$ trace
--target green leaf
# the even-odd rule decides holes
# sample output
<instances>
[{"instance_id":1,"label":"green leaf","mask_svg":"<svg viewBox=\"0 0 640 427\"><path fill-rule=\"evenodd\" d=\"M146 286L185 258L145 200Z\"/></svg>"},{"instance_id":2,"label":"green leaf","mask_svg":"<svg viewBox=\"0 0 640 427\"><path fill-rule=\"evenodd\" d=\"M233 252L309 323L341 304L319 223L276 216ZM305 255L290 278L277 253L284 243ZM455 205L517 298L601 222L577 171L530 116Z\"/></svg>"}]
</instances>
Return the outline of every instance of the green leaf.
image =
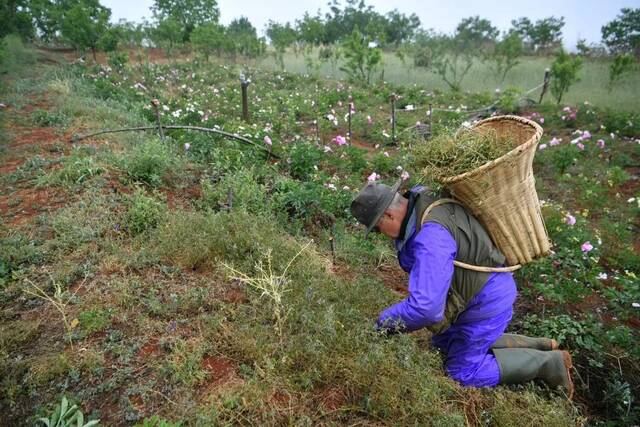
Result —
<instances>
[{"instance_id":1,"label":"green leaf","mask_svg":"<svg viewBox=\"0 0 640 427\"><path fill-rule=\"evenodd\" d=\"M60 415L59 422L62 421L66 414L68 406L68 402L65 395L64 397L63 395L60 410Z\"/></svg>"},{"instance_id":2,"label":"green leaf","mask_svg":"<svg viewBox=\"0 0 640 427\"><path fill-rule=\"evenodd\" d=\"M98 425L100 420L99 419L97 420L92 420L90 421L82 427L90 427Z\"/></svg>"},{"instance_id":3,"label":"green leaf","mask_svg":"<svg viewBox=\"0 0 640 427\"><path fill-rule=\"evenodd\" d=\"M49 419L48 419L44 417L40 418L36 421L42 422L45 426L50 427L50 423Z\"/></svg>"}]
</instances>

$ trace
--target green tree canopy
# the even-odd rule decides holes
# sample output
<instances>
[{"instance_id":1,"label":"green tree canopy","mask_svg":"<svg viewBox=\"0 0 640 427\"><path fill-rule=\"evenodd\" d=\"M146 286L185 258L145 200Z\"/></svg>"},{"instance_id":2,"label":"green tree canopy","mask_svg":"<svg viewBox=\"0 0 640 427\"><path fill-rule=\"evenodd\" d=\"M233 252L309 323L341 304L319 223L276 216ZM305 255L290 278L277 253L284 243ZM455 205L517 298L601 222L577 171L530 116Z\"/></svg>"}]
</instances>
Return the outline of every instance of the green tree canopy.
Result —
<instances>
[{"instance_id":1,"label":"green tree canopy","mask_svg":"<svg viewBox=\"0 0 640 427\"><path fill-rule=\"evenodd\" d=\"M534 24L529 18L523 17L511 21L512 25L514 31L519 34L526 46L533 52L542 52L557 48L561 45L562 37L562 30L565 24L564 17L557 18L552 16L543 19L537 20Z\"/></svg>"},{"instance_id":2,"label":"green tree canopy","mask_svg":"<svg viewBox=\"0 0 640 427\"><path fill-rule=\"evenodd\" d=\"M217 0L154 0L154 4L152 7L153 14L159 23L170 17L179 23L183 38L183 41L188 41L190 35L194 28L200 25L211 22L217 23L219 19L219 12Z\"/></svg>"},{"instance_id":3,"label":"green tree canopy","mask_svg":"<svg viewBox=\"0 0 640 427\"><path fill-rule=\"evenodd\" d=\"M635 9L627 8L623 8L617 18L601 28L603 42L612 53L633 53L637 59L640 59L640 8Z\"/></svg>"},{"instance_id":4,"label":"green tree canopy","mask_svg":"<svg viewBox=\"0 0 640 427\"><path fill-rule=\"evenodd\" d=\"M95 54L102 40L109 28L109 19L111 14L111 10L101 5L98 0L64 0L59 3L60 8L59 12L61 33L64 40L71 44L75 49L82 50L91 49L95 60Z\"/></svg>"},{"instance_id":5,"label":"green tree canopy","mask_svg":"<svg viewBox=\"0 0 640 427\"><path fill-rule=\"evenodd\" d=\"M235 51L240 54L245 56L254 57L261 55L265 51L266 45L264 39L257 37L257 32L255 28L251 23L248 18L242 16L231 21L226 30L226 37L232 42L235 47Z\"/></svg>"},{"instance_id":6,"label":"green tree canopy","mask_svg":"<svg viewBox=\"0 0 640 427\"><path fill-rule=\"evenodd\" d=\"M31 14L28 8L29 1L25 0L0 0L0 38L12 33L18 34L25 39L31 38L35 35L35 31Z\"/></svg>"},{"instance_id":7,"label":"green tree canopy","mask_svg":"<svg viewBox=\"0 0 640 427\"><path fill-rule=\"evenodd\" d=\"M221 52L225 46L225 31L224 27L216 23L211 22L199 26L194 29L191 35L191 43L198 52L202 53L207 61L208 61L211 54L215 52Z\"/></svg>"}]
</instances>

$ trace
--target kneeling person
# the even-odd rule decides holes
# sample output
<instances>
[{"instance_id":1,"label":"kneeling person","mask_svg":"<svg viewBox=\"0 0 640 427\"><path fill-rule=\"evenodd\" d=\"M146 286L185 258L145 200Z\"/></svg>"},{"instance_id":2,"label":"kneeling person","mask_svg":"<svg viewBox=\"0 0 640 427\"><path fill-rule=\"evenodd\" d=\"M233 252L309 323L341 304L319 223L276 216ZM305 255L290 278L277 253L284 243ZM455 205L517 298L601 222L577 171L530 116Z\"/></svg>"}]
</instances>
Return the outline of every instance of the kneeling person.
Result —
<instances>
[{"instance_id":1,"label":"kneeling person","mask_svg":"<svg viewBox=\"0 0 640 427\"><path fill-rule=\"evenodd\" d=\"M495 246L483 226L459 204L443 203L428 209L439 197L421 187L416 187L401 196L398 192L401 180L392 187L379 183L368 183L353 200L351 210L354 216L371 231L379 232L394 240L400 265L409 275L409 297L385 310L380 314L377 324L378 329L388 332L407 332L426 327L433 333L432 343L446 355L445 368L447 374L465 386L485 387L526 382L535 379L541 379L553 386L565 386L571 398L574 389L570 376L571 358L568 352L558 350L555 340L544 338L534 338L504 333L513 313L513 305L517 292L512 273L502 272L485 273L455 266L454 260L477 266L496 267L504 265L505 257Z\"/></svg>"}]
</instances>

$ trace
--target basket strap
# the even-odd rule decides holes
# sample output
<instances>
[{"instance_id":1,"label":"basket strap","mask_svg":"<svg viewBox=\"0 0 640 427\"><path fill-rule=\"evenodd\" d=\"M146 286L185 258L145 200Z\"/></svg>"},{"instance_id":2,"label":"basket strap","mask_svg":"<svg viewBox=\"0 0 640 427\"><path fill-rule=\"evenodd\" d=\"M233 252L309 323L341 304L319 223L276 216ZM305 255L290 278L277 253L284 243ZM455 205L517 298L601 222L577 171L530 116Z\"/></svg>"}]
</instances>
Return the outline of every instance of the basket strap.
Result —
<instances>
[{"instance_id":1,"label":"basket strap","mask_svg":"<svg viewBox=\"0 0 640 427\"><path fill-rule=\"evenodd\" d=\"M502 267L492 267L480 266L469 264L456 260L452 261L455 266L469 270L481 272L512 272L517 270L521 268L521 264L517 264L512 266ZM464 207L464 205L458 201L454 199L448 198L444 198L437 200L428 206L426 210L425 210L421 219L421 224L425 223L429 214L435 207L449 203L457 204Z\"/></svg>"}]
</instances>

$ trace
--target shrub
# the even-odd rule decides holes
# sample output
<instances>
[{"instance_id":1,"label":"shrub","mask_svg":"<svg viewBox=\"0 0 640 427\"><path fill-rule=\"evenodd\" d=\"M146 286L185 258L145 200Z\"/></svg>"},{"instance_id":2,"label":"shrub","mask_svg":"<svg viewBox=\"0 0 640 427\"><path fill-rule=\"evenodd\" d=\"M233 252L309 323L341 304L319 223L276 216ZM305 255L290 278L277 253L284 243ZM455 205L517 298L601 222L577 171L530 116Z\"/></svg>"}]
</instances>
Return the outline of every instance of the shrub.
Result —
<instances>
[{"instance_id":1,"label":"shrub","mask_svg":"<svg viewBox=\"0 0 640 427\"><path fill-rule=\"evenodd\" d=\"M322 152L314 145L304 142L298 142L291 146L288 153L288 158L286 162L289 173L292 177L302 180L308 180L316 171L315 165L316 167L322 161L323 157Z\"/></svg>"},{"instance_id":2,"label":"shrub","mask_svg":"<svg viewBox=\"0 0 640 427\"><path fill-rule=\"evenodd\" d=\"M345 60L345 64L340 69L346 73L350 79L363 83L370 84L372 75L378 68L382 60L382 52L380 48L371 45L372 39L366 35L362 34L356 27L343 43L343 52Z\"/></svg>"},{"instance_id":3,"label":"shrub","mask_svg":"<svg viewBox=\"0 0 640 427\"><path fill-rule=\"evenodd\" d=\"M216 183L206 180L202 182L202 198L205 207L211 208L216 210L228 203L229 194L232 194L232 207L241 207L249 212L260 213L269 211L269 203L267 199L267 187L264 182L272 171L266 168L250 167L251 168L241 169L224 175L220 181Z\"/></svg>"},{"instance_id":4,"label":"shrub","mask_svg":"<svg viewBox=\"0 0 640 427\"><path fill-rule=\"evenodd\" d=\"M564 94L568 92L569 88L575 83L579 81L578 72L580 71L582 64L582 60L579 56L573 57L561 49L556 55L556 57L551 67L551 92L557 100L557 104L559 105Z\"/></svg>"},{"instance_id":5,"label":"shrub","mask_svg":"<svg viewBox=\"0 0 640 427\"><path fill-rule=\"evenodd\" d=\"M129 60L128 52L124 51L114 52L109 53L108 58L108 64L114 69L120 72L124 71L124 70Z\"/></svg>"},{"instance_id":6,"label":"shrub","mask_svg":"<svg viewBox=\"0 0 640 427\"><path fill-rule=\"evenodd\" d=\"M131 152L126 154L122 160L124 170L133 180L155 186L161 186L163 183L168 184L171 182L168 176L169 172L176 169L180 164L175 152L166 144L158 138L149 138L139 142Z\"/></svg>"},{"instance_id":7,"label":"shrub","mask_svg":"<svg viewBox=\"0 0 640 427\"><path fill-rule=\"evenodd\" d=\"M124 221L124 225L127 231L133 236L140 234L148 230L155 228L166 211L166 205L154 197L146 195L145 191L141 188L137 188L133 195L129 196L127 201L129 205Z\"/></svg>"},{"instance_id":8,"label":"shrub","mask_svg":"<svg viewBox=\"0 0 640 427\"><path fill-rule=\"evenodd\" d=\"M111 310L107 309L99 309L95 308L90 310L81 312L78 316L79 324L88 335L104 330L109 326L110 322Z\"/></svg>"}]
</instances>

